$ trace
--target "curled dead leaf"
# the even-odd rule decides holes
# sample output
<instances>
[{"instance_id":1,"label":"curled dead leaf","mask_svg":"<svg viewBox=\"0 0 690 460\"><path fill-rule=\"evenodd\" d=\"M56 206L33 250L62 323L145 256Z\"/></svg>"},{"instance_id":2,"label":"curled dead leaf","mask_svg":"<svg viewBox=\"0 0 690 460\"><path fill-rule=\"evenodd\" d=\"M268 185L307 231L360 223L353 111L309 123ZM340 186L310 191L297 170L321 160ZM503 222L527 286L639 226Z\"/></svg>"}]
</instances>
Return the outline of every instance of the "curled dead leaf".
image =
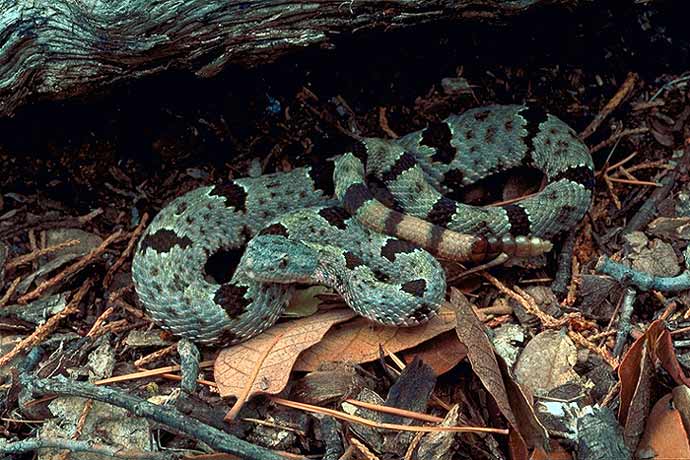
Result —
<instances>
[{"instance_id":1,"label":"curled dead leaf","mask_svg":"<svg viewBox=\"0 0 690 460\"><path fill-rule=\"evenodd\" d=\"M359 318L353 321L330 330L320 342L304 352L295 365L295 370L308 371L314 371L324 362L348 362L359 363L368 362L379 358L379 347L382 346L390 352L395 352L408 349L439 335L455 327L455 313L446 307L442 307L438 315L423 325L406 328L379 325L364 318Z\"/></svg>"},{"instance_id":2,"label":"curled dead leaf","mask_svg":"<svg viewBox=\"0 0 690 460\"><path fill-rule=\"evenodd\" d=\"M257 394L278 394L286 384L293 365L303 351L318 342L334 324L350 319L356 314L350 309L340 309L321 313L305 318L280 324L247 341L222 350L216 360L214 368L215 381L222 397L241 396L245 399Z\"/></svg>"}]
</instances>

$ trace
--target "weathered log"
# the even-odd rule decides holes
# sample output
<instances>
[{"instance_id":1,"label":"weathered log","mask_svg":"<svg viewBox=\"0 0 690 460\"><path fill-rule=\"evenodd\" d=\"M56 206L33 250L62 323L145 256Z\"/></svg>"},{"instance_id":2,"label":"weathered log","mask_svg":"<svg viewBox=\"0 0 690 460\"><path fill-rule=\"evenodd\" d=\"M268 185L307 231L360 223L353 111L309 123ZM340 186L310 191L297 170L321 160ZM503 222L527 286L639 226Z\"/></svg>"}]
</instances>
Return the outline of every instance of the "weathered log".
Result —
<instances>
[{"instance_id":1,"label":"weathered log","mask_svg":"<svg viewBox=\"0 0 690 460\"><path fill-rule=\"evenodd\" d=\"M0 0L0 117L13 115L16 109L29 101L41 99L62 99L103 89L115 82L134 79L169 69L186 70L204 78L215 75L229 62L250 66L272 61L287 52L314 45L330 47L337 36L377 28L399 28L437 21L457 21L469 19L495 20L521 13L539 4L575 5L582 0L422 0L359 1L325 0L300 1L292 0L112 0Z\"/></svg>"}]
</instances>

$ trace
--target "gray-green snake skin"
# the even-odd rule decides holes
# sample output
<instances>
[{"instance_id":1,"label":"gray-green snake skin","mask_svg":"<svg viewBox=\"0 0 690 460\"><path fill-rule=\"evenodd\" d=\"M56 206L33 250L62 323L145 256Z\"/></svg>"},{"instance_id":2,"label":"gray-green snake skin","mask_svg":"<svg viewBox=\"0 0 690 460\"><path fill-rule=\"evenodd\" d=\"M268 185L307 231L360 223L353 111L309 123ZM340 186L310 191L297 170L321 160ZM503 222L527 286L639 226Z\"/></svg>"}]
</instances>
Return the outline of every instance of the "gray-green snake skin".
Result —
<instances>
[{"instance_id":1,"label":"gray-green snake skin","mask_svg":"<svg viewBox=\"0 0 690 460\"><path fill-rule=\"evenodd\" d=\"M587 148L567 124L541 110L523 106L490 106L470 110L393 141L373 138L355 142L341 157L322 168L299 168L289 172L238 179L225 184L198 188L172 201L155 218L139 242L131 268L137 294L153 320L176 335L204 343L235 343L248 339L274 324L286 305L297 282L332 286L356 312L376 322L391 325L416 325L433 316L445 298L446 284L443 268L431 254L457 260L480 260L502 252L518 256L538 255L551 248L548 239L577 225L591 204L594 183L593 164ZM544 190L518 203L492 207L475 207L454 201L459 189L500 172L522 165L540 169L547 180ZM219 251L247 247L230 282L219 284L204 272L208 258Z\"/></svg>"}]
</instances>

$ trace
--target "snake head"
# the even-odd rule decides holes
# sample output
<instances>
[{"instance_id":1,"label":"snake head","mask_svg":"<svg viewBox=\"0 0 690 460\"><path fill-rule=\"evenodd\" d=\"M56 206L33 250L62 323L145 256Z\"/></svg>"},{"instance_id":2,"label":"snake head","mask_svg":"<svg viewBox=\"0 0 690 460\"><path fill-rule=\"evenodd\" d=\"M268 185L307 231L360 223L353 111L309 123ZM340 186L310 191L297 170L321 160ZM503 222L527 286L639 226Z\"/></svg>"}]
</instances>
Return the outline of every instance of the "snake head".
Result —
<instances>
[{"instance_id":1,"label":"snake head","mask_svg":"<svg viewBox=\"0 0 690 460\"><path fill-rule=\"evenodd\" d=\"M275 283L307 283L311 281L318 265L318 254L310 247L298 241L292 240L280 235L258 235L249 242L237 270L245 273L248 277L257 281Z\"/></svg>"}]
</instances>

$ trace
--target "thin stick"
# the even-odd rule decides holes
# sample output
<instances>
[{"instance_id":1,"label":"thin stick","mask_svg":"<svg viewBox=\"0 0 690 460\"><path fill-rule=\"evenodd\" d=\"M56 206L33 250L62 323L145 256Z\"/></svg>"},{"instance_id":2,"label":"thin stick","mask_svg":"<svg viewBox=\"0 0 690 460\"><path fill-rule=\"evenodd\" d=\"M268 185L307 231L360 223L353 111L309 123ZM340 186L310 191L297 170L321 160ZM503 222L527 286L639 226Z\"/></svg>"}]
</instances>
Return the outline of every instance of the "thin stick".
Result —
<instances>
[{"instance_id":1,"label":"thin stick","mask_svg":"<svg viewBox=\"0 0 690 460\"><path fill-rule=\"evenodd\" d=\"M75 239L71 239L46 248L36 250L26 254L17 257L9 261L6 265L6 269L10 270L15 268L18 266L31 262L36 259L45 255L53 253L66 248L74 246L80 243L80 241Z\"/></svg>"},{"instance_id":2,"label":"thin stick","mask_svg":"<svg viewBox=\"0 0 690 460\"><path fill-rule=\"evenodd\" d=\"M395 415L432 423L441 423L444 419L439 417L403 409L392 407L379 405L351 399L344 400L344 402L360 407L379 412Z\"/></svg>"},{"instance_id":3,"label":"thin stick","mask_svg":"<svg viewBox=\"0 0 690 460\"><path fill-rule=\"evenodd\" d=\"M173 372L176 372L180 370L180 365L175 365L173 366L169 366L121 375L103 379L93 382L96 385L102 385L143 378L157 376ZM214 362L212 359L207 361L202 361L199 365L200 368L209 368L213 366Z\"/></svg>"},{"instance_id":4,"label":"thin stick","mask_svg":"<svg viewBox=\"0 0 690 460\"><path fill-rule=\"evenodd\" d=\"M649 128L645 127L638 128L627 129L613 135L607 139L594 146L590 148L590 154L593 154L617 142L623 138L632 135L641 134L649 132Z\"/></svg>"},{"instance_id":5,"label":"thin stick","mask_svg":"<svg viewBox=\"0 0 690 460\"><path fill-rule=\"evenodd\" d=\"M102 242L99 246L95 248L75 263L51 278L43 282L32 291L19 298L18 301L20 304L24 304L39 297L48 289L57 285L63 281L68 277L78 272L87 266L100 256L108 247L112 243L118 240L122 234L122 230L118 230Z\"/></svg>"},{"instance_id":6,"label":"thin stick","mask_svg":"<svg viewBox=\"0 0 690 460\"><path fill-rule=\"evenodd\" d=\"M634 180L618 178L608 177L607 179L612 182L614 182L632 185L638 185L647 186L660 187L663 185L655 182L644 181L638 180Z\"/></svg>"},{"instance_id":7,"label":"thin stick","mask_svg":"<svg viewBox=\"0 0 690 460\"><path fill-rule=\"evenodd\" d=\"M68 316L74 313L78 310L80 302L93 284L93 280L88 279L74 295L67 306L61 311L50 318L43 324L37 327L34 332L17 343L13 349L0 358L0 368L5 366L11 362L16 356L43 341L52 331L56 329L61 321Z\"/></svg>"},{"instance_id":8,"label":"thin stick","mask_svg":"<svg viewBox=\"0 0 690 460\"><path fill-rule=\"evenodd\" d=\"M580 138L584 140L593 134L603 122L623 101L632 91L634 88L638 78L637 74L630 72L627 76L624 82L618 90L580 135Z\"/></svg>"},{"instance_id":9,"label":"thin stick","mask_svg":"<svg viewBox=\"0 0 690 460\"><path fill-rule=\"evenodd\" d=\"M478 427L442 426L415 426L385 423L380 423L361 417L334 410L288 400L276 397L270 399L280 405L310 412L318 413L332 416L339 419L361 424L373 428L403 431L414 432L465 432L488 433L508 435L509 431L505 429Z\"/></svg>"},{"instance_id":10,"label":"thin stick","mask_svg":"<svg viewBox=\"0 0 690 460\"><path fill-rule=\"evenodd\" d=\"M133 232L126 248L114 264L110 268L103 279L103 285L106 289L109 287L115 274L130 256L140 236L145 229L148 221L148 214L144 213L139 224Z\"/></svg>"}]
</instances>

